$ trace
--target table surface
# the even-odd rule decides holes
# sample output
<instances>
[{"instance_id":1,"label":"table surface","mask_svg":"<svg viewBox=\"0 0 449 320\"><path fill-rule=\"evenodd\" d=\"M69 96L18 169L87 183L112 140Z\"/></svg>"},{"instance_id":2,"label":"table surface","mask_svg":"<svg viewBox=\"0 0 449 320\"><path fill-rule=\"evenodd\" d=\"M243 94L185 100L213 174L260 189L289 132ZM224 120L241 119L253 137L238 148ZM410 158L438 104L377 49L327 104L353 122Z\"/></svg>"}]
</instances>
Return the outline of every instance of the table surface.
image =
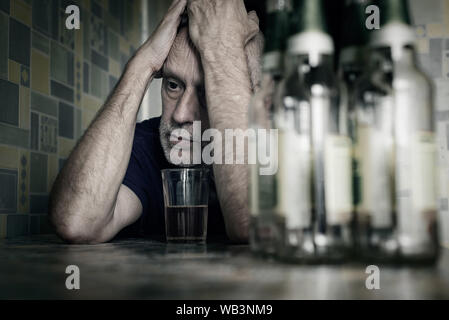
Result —
<instances>
[{"instance_id":1,"label":"table surface","mask_svg":"<svg viewBox=\"0 0 449 320\"><path fill-rule=\"evenodd\" d=\"M438 264L433 267L396 267L380 266L380 290L368 290L365 285L368 276L365 265L355 263L327 266L304 266L283 264L254 257L247 246L231 246L223 244L193 245L172 245L144 239L127 239L99 245L66 245L55 236L38 236L0 241L0 299L187 299L191 300L210 299L296 299L449 299L449 250L444 250ZM66 267L70 265L77 265L80 270L80 290L67 290L65 285L67 274Z\"/></svg>"}]
</instances>

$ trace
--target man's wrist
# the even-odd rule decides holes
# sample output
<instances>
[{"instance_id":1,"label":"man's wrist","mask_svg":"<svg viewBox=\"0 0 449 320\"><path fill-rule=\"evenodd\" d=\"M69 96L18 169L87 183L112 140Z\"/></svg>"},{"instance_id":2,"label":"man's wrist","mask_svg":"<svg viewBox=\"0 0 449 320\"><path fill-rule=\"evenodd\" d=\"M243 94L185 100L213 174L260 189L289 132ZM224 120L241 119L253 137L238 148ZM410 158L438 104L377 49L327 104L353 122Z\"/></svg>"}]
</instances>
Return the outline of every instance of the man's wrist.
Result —
<instances>
[{"instance_id":1,"label":"man's wrist","mask_svg":"<svg viewBox=\"0 0 449 320\"><path fill-rule=\"evenodd\" d=\"M232 57L237 57L240 55L244 54L244 45L237 43L227 43L219 42L219 43L207 45L200 51L201 58L203 63L218 62L222 62L223 60L232 59Z\"/></svg>"},{"instance_id":2,"label":"man's wrist","mask_svg":"<svg viewBox=\"0 0 449 320\"><path fill-rule=\"evenodd\" d=\"M158 70L154 65L149 62L150 59L146 59L138 52L127 64L125 68L125 73L136 80L140 83L144 84L146 86L150 80L154 77Z\"/></svg>"}]
</instances>

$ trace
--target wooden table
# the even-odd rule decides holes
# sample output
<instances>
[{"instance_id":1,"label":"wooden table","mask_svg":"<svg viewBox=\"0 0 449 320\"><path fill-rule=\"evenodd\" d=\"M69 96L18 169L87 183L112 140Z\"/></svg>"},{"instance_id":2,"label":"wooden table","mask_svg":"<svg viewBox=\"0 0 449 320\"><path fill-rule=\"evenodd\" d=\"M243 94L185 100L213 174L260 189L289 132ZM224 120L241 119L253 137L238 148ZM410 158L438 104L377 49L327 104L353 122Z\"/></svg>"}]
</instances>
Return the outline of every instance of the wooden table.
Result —
<instances>
[{"instance_id":1,"label":"wooden table","mask_svg":"<svg viewBox=\"0 0 449 320\"><path fill-rule=\"evenodd\" d=\"M364 284L367 278L366 265L354 263L335 266L308 266L288 265L260 259L252 255L248 246L230 246L222 244L194 245L173 245L142 239L128 239L100 245L66 245L53 235L4 240L0 242L0 299L192 299L379 299L426 299L449 298L449 250L444 250L437 266L425 268L397 267L380 266L380 290L368 290ZM81 289L70 291L66 289L65 283L68 276L65 272L68 265L79 266Z\"/></svg>"}]
</instances>

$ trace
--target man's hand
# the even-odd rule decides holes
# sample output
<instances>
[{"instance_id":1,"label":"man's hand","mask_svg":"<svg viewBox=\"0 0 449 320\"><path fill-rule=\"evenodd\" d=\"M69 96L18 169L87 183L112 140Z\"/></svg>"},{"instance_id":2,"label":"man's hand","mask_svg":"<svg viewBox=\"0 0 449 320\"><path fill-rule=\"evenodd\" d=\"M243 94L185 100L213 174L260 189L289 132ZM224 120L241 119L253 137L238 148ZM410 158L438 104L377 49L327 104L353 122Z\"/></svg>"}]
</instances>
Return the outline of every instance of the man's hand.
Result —
<instances>
[{"instance_id":1,"label":"man's hand","mask_svg":"<svg viewBox=\"0 0 449 320\"><path fill-rule=\"evenodd\" d=\"M181 16L186 7L187 0L174 0L163 19L156 29L146 42L139 49L132 61L141 70L145 69L150 70L153 76L161 69L168 55L176 36L178 27L181 21Z\"/></svg>"},{"instance_id":2,"label":"man's hand","mask_svg":"<svg viewBox=\"0 0 449 320\"><path fill-rule=\"evenodd\" d=\"M232 48L244 48L249 41L258 33L259 29L257 16L253 13L248 14L245 7L243 0L190 0L188 4L189 24L190 37L202 56L210 50L220 50Z\"/></svg>"},{"instance_id":3,"label":"man's hand","mask_svg":"<svg viewBox=\"0 0 449 320\"><path fill-rule=\"evenodd\" d=\"M190 37L200 53L202 65L204 71L207 107L210 126L223 134L228 129L237 129L246 130L248 123L248 107L253 90L257 86L259 81L257 73L251 74L250 67L258 71L258 65L262 42L260 37L256 37L259 31L257 15L253 12L248 14L242 0L189 0L188 7ZM214 164L214 172L218 195L228 235L231 240L237 242L246 242L248 238L249 219L247 197L247 165ZM243 158L247 159L247 151Z\"/></svg>"}]
</instances>

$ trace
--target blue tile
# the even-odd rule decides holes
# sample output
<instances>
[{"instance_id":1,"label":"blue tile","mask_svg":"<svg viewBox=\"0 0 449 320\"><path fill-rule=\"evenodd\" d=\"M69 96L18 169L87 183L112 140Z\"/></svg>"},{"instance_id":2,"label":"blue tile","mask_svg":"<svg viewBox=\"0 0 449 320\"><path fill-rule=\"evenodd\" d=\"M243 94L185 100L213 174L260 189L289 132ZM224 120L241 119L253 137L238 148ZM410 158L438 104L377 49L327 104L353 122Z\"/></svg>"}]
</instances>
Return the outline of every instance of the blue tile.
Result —
<instances>
[{"instance_id":1,"label":"blue tile","mask_svg":"<svg viewBox=\"0 0 449 320\"><path fill-rule=\"evenodd\" d=\"M90 83L91 87L91 94L101 99L107 98L106 97L109 91L109 82L107 74L105 72L94 65L91 65L91 70L90 75L91 79Z\"/></svg>"},{"instance_id":2,"label":"blue tile","mask_svg":"<svg viewBox=\"0 0 449 320\"><path fill-rule=\"evenodd\" d=\"M74 93L73 89L61 84L54 81L51 81L51 92L52 96L60 98L72 103L74 102Z\"/></svg>"},{"instance_id":3,"label":"blue tile","mask_svg":"<svg viewBox=\"0 0 449 320\"><path fill-rule=\"evenodd\" d=\"M31 39L30 28L24 24L10 17L9 35L9 39L16 39L9 42L9 58L19 63L29 67L30 65L30 43Z\"/></svg>"},{"instance_id":4,"label":"blue tile","mask_svg":"<svg viewBox=\"0 0 449 320\"><path fill-rule=\"evenodd\" d=\"M1 10L7 13L8 15L10 12L10 0L0 0L0 10Z\"/></svg>"},{"instance_id":5,"label":"blue tile","mask_svg":"<svg viewBox=\"0 0 449 320\"><path fill-rule=\"evenodd\" d=\"M49 216L47 215L40 215L40 234L55 234L55 230L51 223L50 224Z\"/></svg>"},{"instance_id":6,"label":"blue tile","mask_svg":"<svg viewBox=\"0 0 449 320\"><path fill-rule=\"evenodd\" d=\"M7 222L7 238L12 238L14 237L28 235L29 231L29 215L21 214L16 214L12 215L8 215Z\"/></svg>"},{"instance_id":7,"label":"blue tile","mask_svg":"<svg viewBox=\"0 0 449 320\"><path fill-rule=\"evenodd\" d=\"M48 156L46 155L32 152L30 158L30 192L45 193L47 192L47 174L48 164L47 166Z\"/></svg>"},{"instance_id":8,"label":"blue tile","mask_svg":"<svg viewBox=\"0 0 449 320\"><path fill-rule=\"evenodd\" d=\"M83 92L85 93L89 93L89 73L89 65L86 63L84 63L83 66Z\"/></svg>"},{"instance_id":9,"label":"blue tile","mask_svg":"<svg viewBox=\"0 0 449 320\"><path fill-rule=\"evenodd\" d=\"M30 213L35 214L44 213L48 213L48 208L49 196L45 195L30 195Z\"/></svg>"},{"instance_id":10,"label":"blue tile","mask_svg":"<svg viewBox=\"0 0 449 320\"><path fill-rule=\"evenodd\" d=\"M90 14L87 10L82 10L81 14L84 18L83 23L83 49L84 59L90 61Z\"/></svg>"},{"instance_id":11,"label":"blue tile","mask_svg":"<svg viewBox=\"0 0 449 320\"><path fill-rule=\"evenodd\" d=\"M66 138L73 139L74 137L74 108L71 106L67 104L60 102L59 107L59 136L65 137Z\"/></svg>"},{"instance_id":12,"label":"blue tile","mask_svg":"<svg viewBox=\"0 0 449 320\"><path fill-rule=\"evenodd\" d=\"M31 141L30 146L32 150L34 150L38 151L39 149L39 115L33 112L31 112Z\"/></svg>"},{"instance_id":13,"label":"blue tile","mask_svg":"<svg viewBox=\"0 0 449 320\"><path fill-rule=\"evenodd\" d=\"M120 61L120 57L119 40L118 36L113 32L111 31L109 31L108 38L108 43L109 49L108 47L109 54L111 58L117 61Z\"/></svg>"},{"instance_id":14,"label":"blue tile","mask_svg":"<svg viewBox=\"0 0 449 320\"><path fill-rule=\"evenodd\" d=\"M82 119L81 110L77 109L75 109L75 139L78 140L82 135L83 134L82 129Z\"/></svg>"},{"instance_id":15,"label":"blue tile","mask_svg":"<svg viewBox=\"0 0 449 320\"><path fill-rule=\"evenodd\" d=\"M91 0L91 12L96 16L101 19L103 16L103 10L101 6L94 0Z\"/></svg>"},{"instance_id":16,"label":"blue tile","mask_svg":"<svg viewBox=\"0 0 449 320\"><path fill-rule=\"evenodd\" d=\"M123 0L109 0L108 6L109 10L109 11L114 18L119 19L120 19L121 14L123 11Z\"/></svg>"},{"instance_id":17,"label":"blue tile","mask_svg":"<svg viewBox=\"0 0 449 320\"><path fill-rule=\"evenodd\" d=\"M58 0L33 0L32 12L33 24L33 28L50 37L56 40L58 39L59 29L59 20L58 22L59 14L59 9Z\"/></svg>"},{"instance_id":18,"label":"blue tile","mask_svg":"<svg viewBox=\"0 0 449 320\"><path fill-rule=\"evenodd\" d=\"M107 58L102 55L97 53L96 51L92 50L91 53L91 62L102 69L107 72L109 71L109 62L108 58Z\"/></svg>"},{"instance_id":19,"label":"blue tile","mask_svg":"<svg viewBox=\"0 0 449 320\"><path fill-rule=\"evenodd\" d=\"M17 170L12 170L0 169L0 213L15 213L17 210L17 191L18 175Z\"/></svg>"},{"instance_id":20,"label":"blue tile","mask_svg":"<svg viewBox=\"0 0 449 320\"><path fill-rule=\"evenodd\" d=\"M0 96L2 105L0 109L0 121L11 125L18 126L19 120L19 88L16 84L0 79Z\"/></svg>"},{"instance_id":21,"label":"blue tile","mask_svg":"<svg viewBox=\"0 0 449 320\"><path fill-rule=\"evenodd\" d=\"M66 160L67 159L64 159L60 158L59 161L59 171L61 171L65 164Z\"/></svg>"},{"instance_id":22,"label":"blue tile","mask_svg":"<svg viewBox=\"0 0 449 320\"><path fill-rule=\"evenodd\" d=\"M0 13L0 78L8 79L8 58L9 54L8 50L9 28L9 21L8 16L1 12Z\"/></svg>"},{"instance_id":23,"label":"blue tile","mask_svg":"<svg viewBox=\"0 0 449 320\"><path fill-rule=\"evenodd\" d=\"M31 235L35 235L40 234L40 216L38 215L31 215L30 218L30 225L29 230L30 228L30 233Z\"/></svg>"},{"instance_id":24,"label":"blue tile","mask_svg":"<svg viewBox=\"0 0 449 320\"><path fill-rule=\"evenodd\" d=\"M112 92L112 91L115 87L118 81L119 80L115 77L110 75L109 78L109 91Z\"/></svg>"},{"instance_id":25,"label":"blue tile","mask_svg":"<svg viewBox=\"0 0 449 320\"><path fill-rule=\"evenodd\" d=\"M29 131L8 125L0 123L0 143L5 144L11 145L23 148L29 148Z\"/></svg>"},{"instance_id":26,"label":"blue tile","mask_svg":"<svg viewBox=\"0 0 449 320\"><path fill-rule=\"evenodd\" d=\"M57 117L58 111L58 104L56 100L40 94L32 90L31 95L31 109L46 114L50 116Z\"/></svg>"}]
</instances>

